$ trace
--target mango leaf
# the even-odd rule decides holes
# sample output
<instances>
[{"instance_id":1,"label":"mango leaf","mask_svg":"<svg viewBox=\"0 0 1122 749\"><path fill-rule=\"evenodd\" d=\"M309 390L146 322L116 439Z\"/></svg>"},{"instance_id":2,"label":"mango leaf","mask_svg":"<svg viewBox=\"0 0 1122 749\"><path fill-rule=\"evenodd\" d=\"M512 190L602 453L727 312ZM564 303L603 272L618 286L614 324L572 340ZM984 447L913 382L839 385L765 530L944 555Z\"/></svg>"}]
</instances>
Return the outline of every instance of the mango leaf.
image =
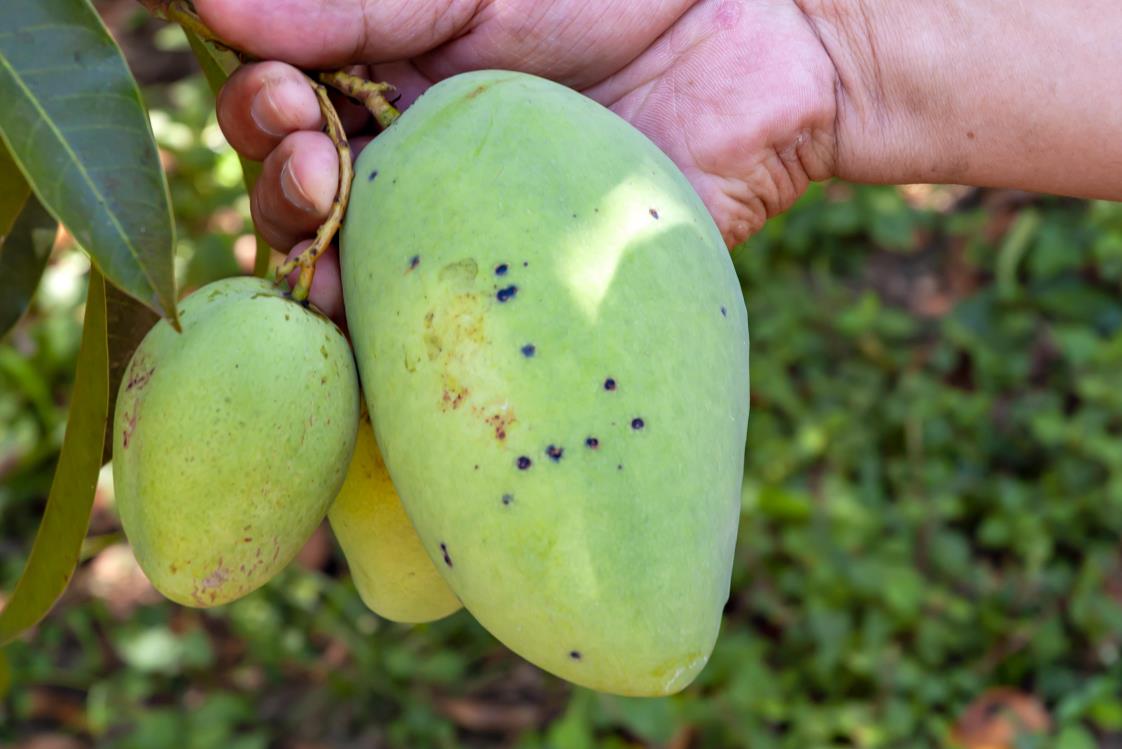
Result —
<instances>
[{"instance_id":1,"label":"mango leaf","mask_svg":"<svg viewBox=\"0 0 1122 749\"><path fill-rule=\"evenodd\" d=\"M7 656L4 650L0 647L0 700L3 700L9 691L11 686L11 671Z\"/></svg>"},{"instance_id":2,"label":"mango leaf","mask_svg":"<svg viewBox=\"0 0 1122 749\"><path fill-rule=\"evenodd\" d=\"M5 146L0 141L0 249L3 246L5 239L23 208L27 198L30 194L30 188Z\"/></svg>"},{"instance_id":3,"label":"mango leaf","mask_svg":"<svg viewBox=\"0 0 1122 749\"><path fill-rule=\"evenodd\" d=\"M134 297L163 311L177 327L173 258L174 236L168 187L137 86L119 50L88 0L4 0L0 45L0 136L43 206L71 232L107 279Z\"/></svg>"},{"instance_id":4,"label":"mango leaf","mask_svg":"<svg viewBox=\"0 0 1122 749\"><path fill-rule=\"evenodd\" d=\"M38 622L52 607L66 587L76 567L88 525L102 454L108 403L108 371L105 288L103 279L96 269L91 269L82 340L79 353L75 382L64 440L45 511L25 568L6 606L0 613L0 645L6 644Z\"/></svg>"},{"instance_id":5,"label":"mango leaf","mask_svg":"<svg viewBox=\"0 0 1122 749\"><path fill-rule=\"evenodd\" d=\"M230 52L217 49L212 45L204 42L191 32L184 30L186 37L212 92L216 97L230 75L239 65L237 58ZM266 274L271 250L259 232L255 231L256 251L254 270L255 275L262 277ZM250 161L239 155L239 161L247 194L251 193L261 171L261 166L259 162Z\"/></svg>"},{"instance_id":6,"label":"mango leaf","mask_svg":"<svg viewBox=\"0 0 1122 749\"><path fill-rule=\"evenodd\" d=\"M106 289L106 302L109 374L108 389L109 403L102 463L111 460L113 415L120 382L133 354L146 334L160 318L135 300L107 284Z\"/></svg>"},{"instance_id":7,"label":"mango leaf","mask_svg":"<svg viewBox=\"0 0 1122 749\"><path fill-rule=\"evenodd\" d=\"M57 223L33 195L28 194L22 210L0 249L0 339L4 336L24 312L37 290L41 276L51 252L57 231Z\"/></svg>"}]
</instances>

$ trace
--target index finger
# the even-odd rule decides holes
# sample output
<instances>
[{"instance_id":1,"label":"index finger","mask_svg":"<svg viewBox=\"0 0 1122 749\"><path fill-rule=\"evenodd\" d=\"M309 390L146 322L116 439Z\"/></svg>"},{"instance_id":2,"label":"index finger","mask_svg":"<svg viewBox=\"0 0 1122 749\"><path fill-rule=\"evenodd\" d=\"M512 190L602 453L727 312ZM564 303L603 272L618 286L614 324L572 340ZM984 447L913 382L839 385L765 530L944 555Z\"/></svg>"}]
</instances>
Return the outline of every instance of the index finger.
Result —
<instances>
[{"instance_id":1,"label":"index finger","mask_svg":"<svg viewBox=\"0 0 1122 749\"><path fill-rule=\"evenodd\" d=\"M373 2L358 0L337 0L333 2L318 0L195 0L195 6L202 19L220 38L236 48L265 59L280 59L301 67L315 68L338 67L353 63L372 63L408 59L432 50L466 31L483 0L380 0Z\"/></svg>"},{"instance_id":2,"label":"index finger","mask_svg":"<svg viewBox=\"0 0 1122 749\"><path fill-rule=\"evenodd\" d=\"M248 159L262 161L288 134L301 130L319 130L324 123L316 96L304 74L289 65L279 62L263 62L242 66L234 72L219 93L216 105L218 122L227 140L235 150Z\"/></svg>"}]
</instances>

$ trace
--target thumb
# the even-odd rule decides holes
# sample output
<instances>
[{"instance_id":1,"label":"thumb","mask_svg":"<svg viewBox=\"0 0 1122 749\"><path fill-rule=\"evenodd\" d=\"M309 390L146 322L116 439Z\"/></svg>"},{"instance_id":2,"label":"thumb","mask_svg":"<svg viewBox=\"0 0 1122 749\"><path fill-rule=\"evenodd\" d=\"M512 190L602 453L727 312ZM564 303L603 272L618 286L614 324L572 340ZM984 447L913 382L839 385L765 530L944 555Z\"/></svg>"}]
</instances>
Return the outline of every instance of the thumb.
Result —
<instances>
[{"instance_id":1,"label":"thumb","mask_svg":"<svg viewBox=\"0 0 1122 749\"><path fill-rule=\"evenodd\" d=\"M355 63L367 64L408 59L432 50L466 30L477 10L479 0L379 0L375 3L358 0L195 0L195 6L204 23L229 45L263 59L280 60L304 68L333 68Z\"/></svg>"}]
</instances>

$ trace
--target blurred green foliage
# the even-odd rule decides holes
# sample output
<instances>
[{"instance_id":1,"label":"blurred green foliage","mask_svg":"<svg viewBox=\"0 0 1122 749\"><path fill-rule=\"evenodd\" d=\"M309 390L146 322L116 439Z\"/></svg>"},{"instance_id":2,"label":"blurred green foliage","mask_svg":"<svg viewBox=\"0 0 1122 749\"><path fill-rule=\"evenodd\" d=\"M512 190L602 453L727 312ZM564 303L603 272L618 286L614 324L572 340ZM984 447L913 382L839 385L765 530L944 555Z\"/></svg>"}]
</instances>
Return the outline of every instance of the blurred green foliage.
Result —
<instances>
[{"instance_id":1,"label":"blurred green foliage","mask_svg":"<svg viewBox=\"0 0 1122 749\"><path fill-rule=\"evenodd\" d=\"M814 185L795 208L733 254L750 310L753 392L739 546L725 625L712 661L692 688L668 700L626 700L570 688L505 651L463 612L436 624L411 628L380 621L362 606L337 556L309 570L295 565L264 589L230 606L203 613L149 600L122 607L84 578L34 635L8 648L15 686L0 704L0 743L17 745L43 732L71 734L85 744L124 749L311 747L739 747L949 747L953 725L986 689L1001 685L1040 702L1052 720L1049 734L1017 739L1016 749L1122 747L1122 205L950 188L894 188ZM30 544L59 444L80 326L84 260L73 252L56 253L33 311L0 346L0 590L11 590ZM179 272L189 287L238 270L230 249L250 228L236 157L223 144L203 82L196 78L148 92L156 133L169 168L181 244ZM107 540L88 549L91 558L117 539L110 509L93 526Z\"/></svg>"}]
</instances>

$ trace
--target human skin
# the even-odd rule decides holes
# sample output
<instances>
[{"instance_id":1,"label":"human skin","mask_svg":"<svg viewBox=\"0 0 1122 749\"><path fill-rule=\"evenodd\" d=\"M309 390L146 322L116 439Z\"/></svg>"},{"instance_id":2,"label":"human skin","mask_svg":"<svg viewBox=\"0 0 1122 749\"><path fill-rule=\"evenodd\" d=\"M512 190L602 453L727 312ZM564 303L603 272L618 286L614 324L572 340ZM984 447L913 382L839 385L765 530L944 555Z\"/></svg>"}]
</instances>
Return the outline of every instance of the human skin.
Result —
<instances>
[{"instance_id":1,"label":"human skin","mask_svg":"<svg viewBox=\"0 0 1122 749\"><path fill-rule=\"evenodd\" d=\"M338 177L335 151L325 135L314 95L291 64L315 69L367 64L370 77L397 84L405 107L434 82L466 70L505 67L552 78L580 90L633 123L676 162L705 203L730 247L744 240L770 217L788 208L812 181L834 177L872 183L944 182L1017 188L1093 198L1122 199L1122 25L1117 0L1070 0L1064 3L1005 3L974 0L575 0L340 0L195 0L202 17L224 40L270 62L242 67L228 82L218 101L219 123L234 149L265 164L251 202L255 222L271 245L284 249L310 236L329 211ZM342 111L356 148L368 142L370 123L356 106ZM337 284L320 283L311 296L316 303L340 309Z\"/></svg>"}]
</instances>

